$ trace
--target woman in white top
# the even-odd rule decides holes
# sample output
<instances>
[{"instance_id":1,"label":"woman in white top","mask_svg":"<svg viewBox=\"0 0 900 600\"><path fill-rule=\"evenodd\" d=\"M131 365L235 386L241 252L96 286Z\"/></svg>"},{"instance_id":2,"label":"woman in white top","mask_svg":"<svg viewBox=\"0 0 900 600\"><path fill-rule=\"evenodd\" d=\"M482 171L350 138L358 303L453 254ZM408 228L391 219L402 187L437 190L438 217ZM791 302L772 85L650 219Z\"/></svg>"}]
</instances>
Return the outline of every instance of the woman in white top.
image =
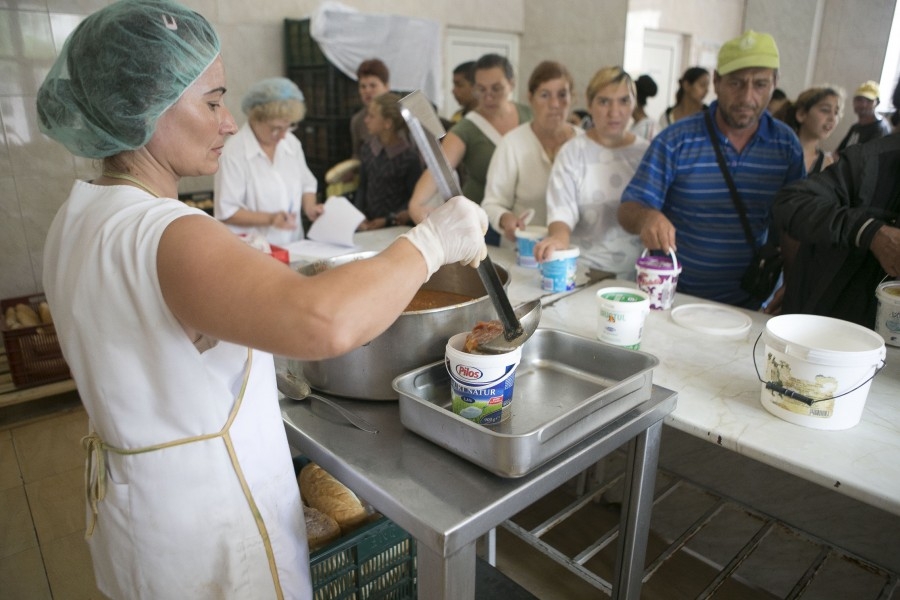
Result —
<instances>
[{"instance_id":1,"label":"woman in white top","mask_svg":"<svg viewBox=\"0 0 900 600\"><path fill-rule=\"evenodd\" d=\"M533 70L528 83L528 95L533 114L532 121L519 126L505 135L497 146L491 159L482 206L487 213L491 226L502 234L501 245L515 242L515 230L525 228L522 216L529 208L534 211L531 225L546 225L546 189L551 167L559 149L563 144L577 135L583 135L584 131L568 122L573 80L568 70L558 62L544 61Z\"/></svg>"},{"instance_id":2,"label":"woman in white top","mask_svg":"<svg viewBox=\"0 0 900 600\"><path fill-rule=\"evenodd\" d=\"M679 81L679 87L676 93L676 103L665 110L660 117L657 133L669 125L679 120L705 109L707 107L704 101L709 91L710 83L710 75L708 70L702 67L689 67Z\"/></svg>"},{"instance_id":3,"label":"woman in white top","mask_svg":"<svg viewBox=\"0 0 900 600\"><path fill-rule=\"evenodd\" d=\"M97 587L110 598L312 598L303 511L278 402L272 353L307 360L335 356L364 344L386 329L404 309L424 281L444 262L478 262L485 253L486 214L472 202L456 197L377 256L307 278L241 241L218 220L176 199L180 177L214 174L226 138L238 129L223 101L226 85L218 37L204 17L168 0L120 0L85 18L73 32L37 94L40 129L78 155L102 162L103 173L92 181L77 181L50 226L44 253L43 281L61 346L89 417L90 435L83 440L87 451L88 539Z\"/></svg>"},{"instance_id":4,"label":"woman in white top","mask_svg":"<svg viewBox=\"0 0 900 600\"><path fill-rule=\"evenodd\" d=\"M308 168L300 142L292 133L305 115L304 95L292 81L279 77L260 81L254 84L242 100L242 110L248 119L239 131L226 142L215 178L214 215L236 232L264 238L272 244L285 245L304 237L299 211L301 207L310 221L314 221L324 209L316 199L317 180Z\"/></svg>"},{"instance_id":5,"label":"woman in white top","mask_svg":"<svg viewBox=\"0 0 900 600\"><path fill-rule=\"evenodd\" d=\"M630 76L619 67L606 67L596 73L587 88L587 101L594 125L584 136L575 138L562 147L552 168L547 191L547 215L549 235L535 245L534 256L540 262L550 260L556 250L568 249L573 245L579 248L581 260L593 268L614 273L618 278L635 279L635 263L641 248L640 237L627 233L618 223L617 212L623 190L629 182L649 145L648 141L635 135L628 128L635 102L635 86Z\"/></svg>"}]
</instances>

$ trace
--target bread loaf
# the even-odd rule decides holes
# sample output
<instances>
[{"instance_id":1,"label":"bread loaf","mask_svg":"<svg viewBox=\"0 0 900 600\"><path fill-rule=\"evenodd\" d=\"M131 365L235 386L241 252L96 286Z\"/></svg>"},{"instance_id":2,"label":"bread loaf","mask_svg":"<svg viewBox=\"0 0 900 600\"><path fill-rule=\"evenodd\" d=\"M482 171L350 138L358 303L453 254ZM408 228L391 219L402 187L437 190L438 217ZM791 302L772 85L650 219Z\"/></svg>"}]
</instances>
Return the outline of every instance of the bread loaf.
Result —
<instances>
[{"instance_id":1,"label":"bread loaf","mask_svg":"<svg viewBox=\"0 0 900 600\"><path fill-rule=\"evenodd\" d=\"M38 311L40 319L43 324L52 324L53 321L48 302L44 301L39 303Z\"/></svg>"},{"instance_id":2,"label":"bread loaf","mask_svg":"<svg viewBox=\"0 0 900 600\"><path fill-rule=\"evenodd\" d=\"M28 327L40 325L41 321L37 313L29 306L23 303L18 303L15 308L18 321L22 326Z\"/></svg>"},{"instance_id":3,"label":"bread loaf","mask_svg":"<svg viewBox=\"0 0 900 600\"><path fill-rule=\"evenodd\" d=\"M16 310L14 306L9 306L5 312L5 321L7 329L16 329L21 327L21 325L18 321L16 314Z\"/></svg>"},{"instance_id":4,"label":"bread loaf","mask_svg":"<svg viewBox=\"0 0 900 600\"><path fill-rule=\"evenodd\" d=\"M308 544L311 551L318 548L340 537L341 530L337 522L331 517L317 509L304 505L304 513Z\"/></svg>"},{"instance_id":5,"label":"bread loaf","mask_svg":"<svg viewBox=\"0 0 900 600\"><path fill-rule=\"evenodd\" d=\"M367 511L359 499L352 491L315 463L309 463L301 469L298 479L302 497L308 505L328 515L336 521L344 534L364 523L368 516Z\"/></svg>"}]
</instances>

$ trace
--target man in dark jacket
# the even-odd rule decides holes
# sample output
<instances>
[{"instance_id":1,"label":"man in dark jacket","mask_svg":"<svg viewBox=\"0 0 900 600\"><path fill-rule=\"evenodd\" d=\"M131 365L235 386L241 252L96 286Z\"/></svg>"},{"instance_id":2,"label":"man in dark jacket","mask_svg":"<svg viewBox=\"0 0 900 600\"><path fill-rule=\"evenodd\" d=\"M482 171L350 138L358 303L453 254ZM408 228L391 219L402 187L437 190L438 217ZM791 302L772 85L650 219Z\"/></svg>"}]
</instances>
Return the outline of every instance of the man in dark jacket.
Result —
<instances>
[{"instance_id":1,"label":"man in dark jacket","mask_svg":"<svg viewBox=\"0 0 900 600\"><path fill-rule=\"evenodd\" d=\"M900 135L891 135L868 143L855 145L842 152L840 160L828 169L785 187L776 195L774 208L775 226L800 243L795 256L786 256L784 313L803 313L823 315L851 321L871 328L875 324L876 303L875 290L885 276L896 277L900 274L900 229L897 224L900 213Z\"/></svg>"}]
</instances>

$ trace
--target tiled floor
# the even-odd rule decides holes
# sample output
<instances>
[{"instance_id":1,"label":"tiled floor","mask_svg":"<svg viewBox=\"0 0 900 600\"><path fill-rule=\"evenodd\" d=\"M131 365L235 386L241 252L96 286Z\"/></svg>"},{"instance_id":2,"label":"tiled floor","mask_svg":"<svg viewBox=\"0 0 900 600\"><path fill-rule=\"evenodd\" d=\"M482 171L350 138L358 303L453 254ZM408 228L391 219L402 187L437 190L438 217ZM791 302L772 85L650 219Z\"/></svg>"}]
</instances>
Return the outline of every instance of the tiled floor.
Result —
<instances>
[{"instance_id":1,"label":"tiled floor","mask_svg":"<svg viewBox=\"0 0 900 600\"><path fill-rule=\"evenodd\" d=\"M684 544L644 585L641 597L646 600L676 600L700 597L722 567L749 541L772 514L792 526L773 525L757 549L713 595L726 600L763 600L790 597L792 587L822 550L816 542L820 537L849 550L859 561L833 555L802 597L817 600L872 598L900 600L900 590L880 597L885 578L865 567L866 561L900 572L900 519L866 507L833 492L804 483L712 445L665 428L651 533L647 555L650 565L686 528L724 496L729 500L703 531ZM87 429L87 418L74 394L40 401L27 408L10 407L0 410L0 596L3 600L104 599L94 585L90 558L84 538L83 452L79 441ZM570 600L604 597L600 592L501 527L497 530L498 568L542 600ZM618 492L615 487L603 495L603 502L590 502L542 539L572 557L618 522ZM575 486L570 482L514 518L515 523L527 529L535 526L573 502ZM615 541L584 564L606 580L611 579ZM604 471L609 479L618 473L615 457Z\"/></svg>"}]
</instances>

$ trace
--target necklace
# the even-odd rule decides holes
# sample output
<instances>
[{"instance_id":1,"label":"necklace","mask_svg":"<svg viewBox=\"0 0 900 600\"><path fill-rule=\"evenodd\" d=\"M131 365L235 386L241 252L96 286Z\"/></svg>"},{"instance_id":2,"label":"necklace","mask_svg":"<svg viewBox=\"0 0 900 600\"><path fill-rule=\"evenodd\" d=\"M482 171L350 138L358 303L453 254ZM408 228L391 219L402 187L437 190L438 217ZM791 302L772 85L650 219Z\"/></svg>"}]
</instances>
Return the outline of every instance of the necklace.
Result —
<instances>
[{"instance_id":1,"label":"necklace","mask_svg":"<svg viewBox=\"0 0 900 600\"><path fill-rule=\"evenodd\" d=\"M161 195L159 194L149 186L138 179L126 173L117 171L111 171L103 170L102 175L109 178L128 181L136 185L149 193L156 198L161 198Z\"/></svg>"}]
</instances>

